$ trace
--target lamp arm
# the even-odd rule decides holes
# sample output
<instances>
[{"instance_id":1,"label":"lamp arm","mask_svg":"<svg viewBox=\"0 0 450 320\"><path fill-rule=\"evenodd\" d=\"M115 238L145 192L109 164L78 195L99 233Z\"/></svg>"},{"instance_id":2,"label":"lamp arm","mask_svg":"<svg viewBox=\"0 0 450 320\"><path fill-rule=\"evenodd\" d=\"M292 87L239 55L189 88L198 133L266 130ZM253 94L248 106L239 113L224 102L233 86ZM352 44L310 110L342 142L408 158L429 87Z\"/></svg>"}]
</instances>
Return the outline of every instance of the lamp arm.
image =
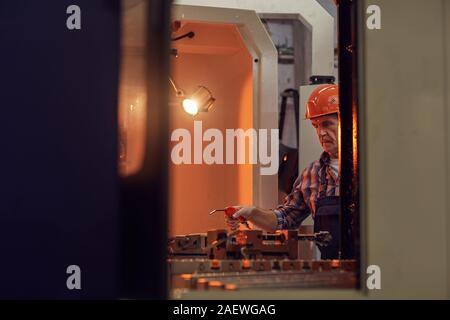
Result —
<instances>
[{"instance_id":1,"label":"lamp arm","mask_svg":"<svg viewBox=\"0 0 450 320\"><path fill-rule=\"evenodd\" d=\"M182 90L178 89L178 88L175 83L169 75L169 81L175 92L177 96L183 96L184 94Z\"/></svg>"}]
</instances>

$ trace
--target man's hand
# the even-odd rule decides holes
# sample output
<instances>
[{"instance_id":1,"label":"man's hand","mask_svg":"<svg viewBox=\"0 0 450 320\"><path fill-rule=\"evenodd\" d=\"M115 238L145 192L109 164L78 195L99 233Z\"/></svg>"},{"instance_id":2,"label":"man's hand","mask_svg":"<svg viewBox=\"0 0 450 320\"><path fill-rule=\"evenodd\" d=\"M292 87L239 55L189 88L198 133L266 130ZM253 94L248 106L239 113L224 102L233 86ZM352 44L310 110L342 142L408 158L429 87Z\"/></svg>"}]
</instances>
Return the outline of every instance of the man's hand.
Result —
<instances>
[{"instance_id":1,"label":"man's hand","mask_svg":"<svg viewBox=\"0 0 450 320\"><path fill-rule=\"evenodd\" d=\"M263 229L272 232L276 230L277 226L277 219L274 213L270 210L265 210L254 207L233 206L237 211L230 217L225 216L226 222L231 232L239 229L240 222L239 219L242 218Z\"/></svg>"},{"instance_id":2,"label":"man's hand","mask_svg":"<svg viewBox=\"0 0 450 320\"><path fill-rule=\"evenodd\" d=\"M231 231L234 231L238 229L240 224L244 219L246 221L250 219L252 215L254 207L249 207L233 206L237 211L231 216L233 217L227 217L226 215L226 221L228 226Z\"/></svg>"},{"instance_id":3,"label":"man's hand","mask_svg":"<svg viewBox=\"0 0 450 320\"><path fill-rule=\"evenodd\" d=\"M254 211L254 207L237 207L239 208L237 212L234 213L232 217L237 220L239 220L240 217L245 218L243 219L248 220L251 218Z\"/></svg>"},{"instance_id":4,"label":"man's hand","mask_svg":"<svg viewBox=\"0 0 450 320\"><path fill-rule=\"evenodd\" d=\"M239 227L240 223L239 218L234 218L234 215L238 214L242 209L245 209L241 206L230 206L236 210L236 212L230 217L226 215L228 214L224 214L226 222L231 232L235 231L240 228Z\"/></svg>"}]
</instances>

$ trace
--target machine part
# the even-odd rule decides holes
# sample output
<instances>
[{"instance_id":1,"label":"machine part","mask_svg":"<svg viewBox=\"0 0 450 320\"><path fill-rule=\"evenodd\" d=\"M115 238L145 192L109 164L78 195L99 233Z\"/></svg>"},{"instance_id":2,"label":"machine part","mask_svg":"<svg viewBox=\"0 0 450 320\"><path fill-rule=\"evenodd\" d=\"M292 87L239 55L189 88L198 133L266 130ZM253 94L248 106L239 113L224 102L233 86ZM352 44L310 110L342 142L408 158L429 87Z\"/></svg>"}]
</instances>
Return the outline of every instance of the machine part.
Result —
<instances>
[{"instance_id":1,"label":"machine part","mask_svg":"<svg viewBox=\"0 0 450 320\"><path fill-rule=\"evenodd\" d=\"M312 234L299 234L294 230L281 230L274 233L265 233L260 230L237 230L228 234L226 229L209 230L207 234L195 234L173 237L169 242L169 257L174 258L191 258L200 257L219 260L234 259L247 259L252 260L264 258L269 258L280 259L287 258L293 260L298 258L299 240L315 241L319 246L327 246L331 239L329 232L320 232Z\"/></svg>"},{"instance_id":2,"label":"machine part","mask_svg":"<svg viewBox=\"0 0 450 320\"><path fill-rule=\"evenodd\" d=\"M251 259L258 259L264 257L287 257L290 259L296 259L298 256L298 233L294 230L290 230L278 231L273 234L266 234L259 230L239 230L234 237L228 237L230 238L227 244L228 257Z\"/></svg>"},{"instance_id":3,"label":"machine part","mask_svg":"<svg viewBox=\"0 0 450 320\"><path fill-rule=\"evenodd\" d=\"M169 239L169 255L204 255L207 245L207 238L206 234L191 234L189 235L179 236Z\"/></svg>"},{"instance_id":4,"label":"machine part","mask_svg":"<svg viewBox=\"0 0 450 320\"><path fill-rule=\"evenodd\" d=\"M312 261L312 270L315 271L330 271L332 268L332 264L331 262L336 260L315 260L317 261Z\"/></svg>"},{"instance_id":5,"label":"machine part","mask_svg":"<svg viewBox=\"0 0 450 320\"><path fill-rule=\"evenodd\" d=\"M356 260L301 260L279 259L271 259L263 258L261 259L250 260L248 259L234 260L187 259L168 259L169 271L171 275L196 274L222 273L225 274L234 273L257 272L270 271L274 272L297 271L312 271L316 272L331 271L341 271L356 272Z\"/></svg>"},{"instance_id":6,"label":"machine part","mask_svg":"<svg viewBox=\"0 0 450 320\"><path fill-rule=\"evenodd\" d=\"M227 255L227 248L226 244L228 237L227 231L222 229L212 230L208 231L207 236L207 241L208 245L206 249L206 253L210 259L226 259Z\"/></svg>"},{"instance_id":7,"label":"machine part","mask_svg":"<svg viewBox=\"0 0 450 320\"><path fill-rule=\"evenodd\" d=\"M263 259L259 260L257 260L253 261L252 270L257 271L271 271L272 269L272 265L271 261Z\"/></svg>"},{"instance_id":8,"label":"machine part","mask_svg":"<svg viewBox=\"0 0 450 320\"><path fill-rule=\"evenodd\" d=\"M168 265L169 273L173 275L174 274L190 274L195 272L198 273L206 273L212 271L211 266L211 260L207 259L168 259Z\"/></svg>"},{"instance_id":9,"label":"machine part","mask_svg":"<svg viewBox=\"0 0 450 320\"><path fill-rule=\"evenodd\" d=\"M301 265L300 261L282 261L281 270L285 271L300 270L302 265Z\"/></svg>"},{"instance_id":10,"label":"machine part","mask_svg":"<svg viewBox=\"0 0 450 320\"><path fill-rule=\"evenodd\" d=\"M335 77L333 76L315 75L314 75L310 77L310 85L327 84L334 84L335 82Z\"/></svg>"},{"instance_id":11,"label":"machine part","mask_svg":"<svg viewBox=\"0 0 450 320\"><path fill-rule=\"evenodd\" d=\"M239 260L224 260L220 263L222 263L222 269L221 267L222 272L235 272L240 270L241 268L241 264Z\"/></svg>"},{"instance_id":12,"label":"machine part","mask_svg":"<svg viewBox=\"0 0 450 320\"><path fill-rule=\"evenodd\" d=\"M327 231L321 231L316 233L310 234L299 234L298 236L298 240L305 240L314 241L317 245L322 246L326 246L331 242L332 238L331 234Z\"/></svg>"},{"instance_id":13,"label":"machine part","mask_svg":"<svg viewBox=\"0 0 450 320\"><path fill-rule=\"evenodd\" d=\"M179 36L171 39L171 41L176 41L180 40L184 38L193 38L195 35L195 33L191 31L192 32L189 32L185 34Z\"/></svg>"},{"instance_id":14,"label":"machine part","mask_svg":"<svg viewBox=\"0 0 450 320\"><path fill-rule=\"evenodd\" d=\"M306 264L302 261L283 261L283 270L267 270L264 268L270 260L264 261L253 261L253 269L243 272L225 272L203 273L197 273L177 275L172 275L172 289L183 288L190 290L200 290L219 289L224 290L229 286L235 289L276 288L319 288L323 287L332 288L354 288L356 284L356 260L345 261L354 267L350 270L346 270L341 268L335 269L330 267L333 261L323 261L315 264L322 267L316 270L302 267L318 261L310 261ZM258 271L258 266L262 266Z\"/></svg>"},{"instance_id":15,"label":"machine part","mask_svg":"<svg viewBox=\"0 0 450 320\"><path fill-rule=\"evenodd\" d=\"M278 172L278 184L279 190L287 194L291 193L295 180L299 174L298 169L299 126L300 128L299 119L299 92L294 89L286 89L281 95L281 100L279 118L279 137L280 141L279 150L279 159L282 159L279 165ZM296 143L295 147L289 146L283 143L283 134L285 125L286 111L288 98L292 97L295 117L295 121Z\"/></svg>"}]
</instances>

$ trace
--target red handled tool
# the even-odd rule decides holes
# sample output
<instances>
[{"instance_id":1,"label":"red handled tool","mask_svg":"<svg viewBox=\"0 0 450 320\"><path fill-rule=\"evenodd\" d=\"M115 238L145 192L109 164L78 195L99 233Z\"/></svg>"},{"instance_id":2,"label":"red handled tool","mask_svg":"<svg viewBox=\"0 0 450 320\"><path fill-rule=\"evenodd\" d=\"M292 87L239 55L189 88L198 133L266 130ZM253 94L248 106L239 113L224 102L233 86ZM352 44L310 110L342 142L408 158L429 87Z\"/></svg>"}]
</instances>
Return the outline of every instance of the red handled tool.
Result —
<instances>
[{"instance_id":1,"label":"red handled tool","mask_svg":"<svg viewBox=\"0 0 450 320\"><path fill-rule=\"evenodd\" d=\"M211 215L215 213L216 212L221 211L225 212L225 215L230 218L233 219L233 214L237 212L239 209L232 207L227 207L224 209L216 209L210 212L209 215ZM250 229L250 227L248 223L245 218L241 217L239 217L239 221L244 224L245 224L246 227Z\"/></svg>"}]
</instances>

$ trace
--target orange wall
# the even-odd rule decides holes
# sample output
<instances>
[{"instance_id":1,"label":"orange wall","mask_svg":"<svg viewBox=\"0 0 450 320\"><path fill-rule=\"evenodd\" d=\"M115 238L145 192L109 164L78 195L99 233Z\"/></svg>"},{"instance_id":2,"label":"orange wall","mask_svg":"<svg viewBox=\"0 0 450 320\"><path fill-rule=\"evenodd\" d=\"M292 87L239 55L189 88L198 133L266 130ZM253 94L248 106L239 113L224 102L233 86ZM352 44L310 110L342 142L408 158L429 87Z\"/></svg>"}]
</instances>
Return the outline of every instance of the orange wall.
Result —
<instances>
[{"instance_id":1,"label":"orange wall","mask_svg":"<svg viewBox=\"0 0 450 320\"><path fill-rule=\"evenodd\" d=\"M181 107L171 104L171 131L177 128L185 128L189 130L193 139L193 120L202 120L203 132L209 128L217 128L223 133L225 150L225 129L241 128L245 130L252 127L252 60L234 27L206 24L187 24L178 34L192 30L196 31L196 38L181 40L185 43L190 41L188 46L181 45L178 58L172 58L172 76L178 86L188 94L194 91L197 85L203 85L209 88L216 99L215 106L207 113L200 113L194 118L185 113ZM222 212L212 216L207 215L211 210L231 205L250 205L252 201L252 165L205 165L174 165L171 161L170 166L169 194L170 208L170 235L205 232L209 229L225 228ZM194 49L197 37L200 47ZM172 141L171 148L177 143ZM206 40L211 37L211 44ZM222 38L223 42L217 41ZM202 144L206 146L209 142Z\"/></svg>"}]
</instances>

